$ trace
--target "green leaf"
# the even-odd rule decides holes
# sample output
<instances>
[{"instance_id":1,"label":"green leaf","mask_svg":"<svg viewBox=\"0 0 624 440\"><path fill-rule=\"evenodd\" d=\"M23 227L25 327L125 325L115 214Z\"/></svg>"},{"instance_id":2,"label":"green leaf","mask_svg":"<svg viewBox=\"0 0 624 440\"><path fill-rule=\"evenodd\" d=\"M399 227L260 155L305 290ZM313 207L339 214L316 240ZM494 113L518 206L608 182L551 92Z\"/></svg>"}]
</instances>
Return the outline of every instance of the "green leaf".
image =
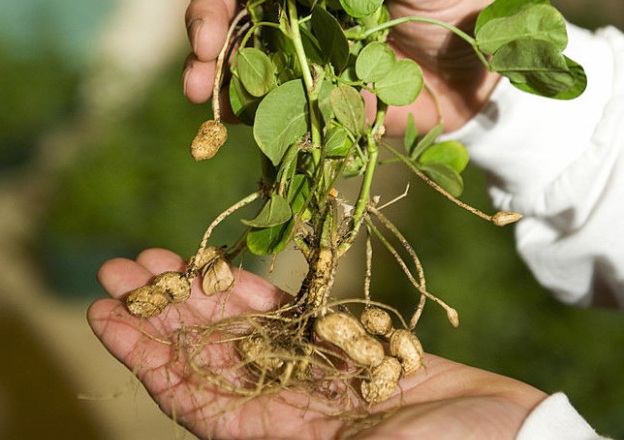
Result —
<instances>
[{"instance_id":1,"label":"green leaf","mask_svg":"<svg viewBox=\"0 0 624 440\"><path fill-rule=\"evenodd\" d=\"M296 174L291 181L289 187L288 197L293 213L300 215L306 201L310 194L310 183L308 178L304 175L300 174Z\"/></svg>"},{"instance_id":2,"label":"green leaf","mask_svg":"<svg viewBox=\"0 0 624 440\"><path fill-rule=\"evenodd\" d=\"M318 7L313 10L311 18L312 26L312 30L318 41L321 48L323 48L323 62L330 62L337 72L341 72L346 66L349 59L349 44L339 23L334 16L321 7Z\"/></svg>"},{"instance_id":3,"label":"green leaf","mask_svg":"<svg viewBox=\"0 0 624 440\"><path fill-rule=\"evenodd\" d=\"M229 88L229 97L231 106L234 113L239 120L245 124L249 125L253 125L253 122L257 108L261 100L248 93L242 85L237 75L233 74L230 81Z\"/></svg>"},{"instance_id":4,"label":"green leaf","mask_svg":"<svg viewBox=\"0 0 624 440\"><path fill-rule=\"evenodd\" d=\"M424 82L421 68L417 63L410 59L401 59L396 62L393 68L384 78L373 84L373 88L379 98L386 104L396 106L401 106L411 104L418 96L423 88Z\"/></svg>"},{"instance_id":5,"label":"green leaf","mask_svg":"<svg viewBox=\"0 0 624 440\"><path fill-rule=\"evenodd\" d=\"M421 138L421 139L411 151L409 155L410 159L414 160L418 158L424 151L432 145L443 132L443 125L444 124L440 123L435 126Z\"/></svg>"},{"instance_id":6,"label":"green leaf","mask_svg":"<svg viewBox=\"0 0 624 440\"><path fill-rule=\"evenodd\" d=\"M409 113L407 121L405 133L404 138L404 147L408 155L410 157L412 152L415 146L419 133L417 126L416 126L413 113Z\"/></svg>"},{"instance_id":7,"label":"green leaf","mask_svg":"<svg viewBox=\"0 0 624 440\"><path fill-rule=\"evenodd\" d=\"M365 113L364 112L364 102L359 92L354 88L350 86L340 86L332 90L330 96L330 104L337 120L350 132L355 136L359 136L364 128Z\"/></svg>"},{"instance_id":8,"label":"green leaf","mask_svg":"<svg viewBox=\"0 0 624 440\"><path fill-rule=\"evenodd\" d=\"M283 224L292 218L292 213L289 202L284 198L278 195L273 195L265 204L257 216L251 220L241 220L245 225L257 228L262 228L271 227Z\"/></svg>"},{"instance_id":9,"label":"green leaf","mask_svg":"<svg viewBox=\"0 0 624 440\"><path fill-rule=\"evenodd\" d=\"M515 40L529 38L550 42L555 47L561 51L568 45L566 25L563 17L554 7L547 5L534 5L530 7L526 7L511 16L491 20L484 24L476 35L477 44L480 50L487 54L493 54L501 47Z\"/></svg>"},{"instance_id":10,"label":"green leaf","mask_svg":"<svg viewBox=\"0 0 624 440\"><path fill-rule=\"evenodd\" d=\"M545 41L527 38L514 41L500 48L492 58L490 63L493 70L509 78L513 85L527 92L549 97L565 94L575 87L576 77L568 67L566 59L553 44Z\"/></svg>"},{"instance_id":11,"label":"green leaf","mask_svg":"<svg viewBox=\"0 0 624 440\"><path fill-rule=\"evenodd\" d=\"M485 8L484 8L478 16L475 26L475 35L479 32L484 25L490 21L496 19L510 16L525 8L535 5L550 5L550 0L497 0Z\"/></svg>"},{"instance_id":12,"label":"green leaf","mask_svg":"<svg viewBox=\"0 0 624 440\"><path fill-rule=\"evenodd\" d=\"M252 228L247 235L247 248L253 253L257 255L266 255L279 253L280 251L284 250L289 241L290 233L294 225L294 221L292 220L286 223L268 228Z\"/></svg>"},{"instance_id":13,"label":"green leaf","mask_svg":"<svg viewBox=\"0 0 624 440\"><path fill-rule=\"evenodd\" d=\"M374 14L383 4L383 0L340 0L340 4L347 13L353 17L360 18Z\"/></svg>"},{"instance_id":14,"label":"green leaf","mask_svg":"<svg viewBox=\"0 0 624 440\"><path fill-rule=\"evenodd\" d=\"M583 67L574 61L564 56L567 65L570 72L574 78L574 85L568 89L568 90L552 96L552 98L564 100L568 100L573 99L581 95L585 91L587 84L587 78Z\"/></svg>"},{"instance_id":15,"label":"green leaf","mask_svg":"<svg viewBox=\"0 0 624 440\"><path fill-rule=\"evenodd\" d=\"M460 174L452 168L445 164L432 162L434 163L430 163L420 164L419 167L429 178L439 185L453 196L458 197L463 193L463 180Z\"/></svg>"},{"instance_id":16,"label":"green leaf","mask_svg":"<svg viewBox=\"0 0 624 440\"><path fill-rule=\"evenodd\" d=\"M236 60L237 64L237 71L242 84L245 88L252 96L259 97L263 96L269 92L274 86L274 67L270 59L266 54L259 50L254 48L243 48L238 51Z\"/></svg>"},{"instance_id":17,"label":"green leaf","mask_svg":"<svg viewBox=\"0 0 624 440\"><path fill-rule=\"evenodd\" d=\"M352 144L348 136L347 130L340 126L330 128L327 133L325 139L325 147L326 155L330 157L343 157L347 155Z\"/></svg>"},{"instance_id":18,"label":"green leaf","mask_svg":"<svg viewBox=\"0 0 624 440\"><path fill-rule=\"evenodd\" d=\"M306 27L300 25L300 34L302 38L302 42L306 55L311 62L316 64L321 65L325 63L325 57L323 51L323 47L320 42Z\"/></svg>"},{"instance_id":19,"label":"green leaf","mask_svg":"<svg viewBox=\"0 0 624 440\"><path fill-rule=\"evenodd\" d=\"M387 44L379 42L372 42L365 46L359 54L356 60L355 66L357 77L369 84L382 80L392 69L396 63L396 56L393 50Z\"/></svg>"},{"instance_id":20,"label":"green leaf","mask_svg":"<svg viewBox=\"0 0 624 440\"><path fill-rule=\"evenodd\" d=\"M330 101L331 93L335 87L330 81L323 81L318 97L319 108L324 122L327 123L334 118L334 113L331 104L331 99Z\"/></svg>"},{"instance_id":21,"label":"green leaf","mask_svg":"<svg viewBox=\"0 0 624 440\"><path fill-rule=\"evenodd\" d=\"M454 140L449 140L433 145L422 153L418 160L420 164L437 163L447 165L458 173L461 173L467 165L469 161L469 154L465 146L459 142Z\"/></svg>"},{"instance_id":22,"label":"green leaf","mask_svg":"<svg viewBox=\"0 0 624 440\"><path fill-rule=\"evenodd\" d=\"M274 165L278 165L289 146L301 138L308 130L308 104L305 89L301 80L292 80L274 89L264 97L257 109L253 131L254 137L259 147Z\"/></svg>"}]
</instances>

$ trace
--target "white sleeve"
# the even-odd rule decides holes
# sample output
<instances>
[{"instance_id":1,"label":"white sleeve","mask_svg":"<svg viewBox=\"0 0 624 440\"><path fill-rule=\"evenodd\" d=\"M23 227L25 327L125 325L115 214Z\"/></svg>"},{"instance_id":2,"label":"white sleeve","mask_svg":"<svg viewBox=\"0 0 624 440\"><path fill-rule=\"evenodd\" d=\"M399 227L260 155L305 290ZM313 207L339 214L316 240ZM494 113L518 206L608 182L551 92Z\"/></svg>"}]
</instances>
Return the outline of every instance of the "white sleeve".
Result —
<instances>
[{"instance_id":1,"label":"white sleeve","mask_svg":"<svg viewBox=\"0 0 624 440\"><path fill-rule=\"evenodd\" d=\"M581 306L589 306L598 298L609 297L612 303L624 308L624 153L624 36L614 28L606 28L594 33L570 25L567 55L584 66L588 77L588 85L584 94L575 100L563 101L544 98L521 92L502 79L484 109L461 129L449 135L464 142L468 147L473 163L485 169L489 176L489 192L496 209L520 212L525 217L516 225L516 238L518 250L541 284L550 289L560 301Z\"/></svg>"},{"instance_id":2,"label":"white sleeve","mask_svg":"<svg viewBox=\"0 0 624 440\"><path fill-rule=\"evenodd\" d=\"M565 394L561 393L555 393L544 400L532 411L524 422L515 440L609 440L597 434L591 427L578 413L570 403Z\"/></svg>"}]
</instances>

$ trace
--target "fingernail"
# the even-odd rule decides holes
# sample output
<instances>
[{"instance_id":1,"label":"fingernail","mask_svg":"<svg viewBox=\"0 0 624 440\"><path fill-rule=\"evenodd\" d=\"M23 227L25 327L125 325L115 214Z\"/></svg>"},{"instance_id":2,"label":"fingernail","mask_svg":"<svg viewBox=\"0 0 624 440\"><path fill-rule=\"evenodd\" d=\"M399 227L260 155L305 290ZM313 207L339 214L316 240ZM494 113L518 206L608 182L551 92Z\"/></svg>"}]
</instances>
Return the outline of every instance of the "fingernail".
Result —
<instances>
[{"instance_id":1,"label":"fingernail","mask_svg":"<svg viewBox=\"0 0 624 440\"><path fill-rule=\"evenodd\" d=\"M188 96L188 80L192 66L190 64L184 69L183 76L183 90L184 96Z\"/></svg>"},{"instance_id":2,"label":"fingernail","mask_svg":"<svg viewBox=\"0 0 624 440\"><path fill-rule=\"evenodd\" d=\"M202 19L196 19L191 23L192 43L192 47L194 52L197 53L197 48L199 40L199 35L204 23Z\"/></svg>"}]
</instances>

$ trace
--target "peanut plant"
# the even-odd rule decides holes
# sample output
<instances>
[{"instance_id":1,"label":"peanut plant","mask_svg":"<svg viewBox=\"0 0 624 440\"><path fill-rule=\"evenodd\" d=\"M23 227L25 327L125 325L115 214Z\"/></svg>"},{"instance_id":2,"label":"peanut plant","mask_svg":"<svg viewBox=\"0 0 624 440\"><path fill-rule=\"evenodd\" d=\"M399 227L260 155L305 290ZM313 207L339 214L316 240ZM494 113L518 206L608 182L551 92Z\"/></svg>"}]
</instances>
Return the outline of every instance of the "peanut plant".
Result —
<instances>
[{"instance_id":1,"label":"peanut plant","mask_svg":"<svg viewBox=\"0 0 624 440\"><path fill-rule=\"evenodd\" d=\"M232 109L240 121L253 127L254 140L262 154L261 183L258 190L237 202L211 222L185 273L167 272L157 277L152 284L129 293L126 302L131 313L148 319L189 298L191 281L200 276L205 295L231 290L236 282L229 263L246 251L258 255L274 255L293 245L306 259L308 270L292 300L275 311L264 314L226 319L194 330L209 345L216 335L236 346L237 356L227 373L194 362L197 344L183 351L193 371L225 390L245 397L287 388L330 397L337 393L344 398L362 398L369 403L382 402L396 391L400 378L421 369L423 350L414 330L428 299L444 309L452 326L459 323L457 311L427 290L423 268L415 251L395 225L382 213L380 198L370 193L383 150L450 201L501 227L519 220L520 214L502 211L490 216L458 200L464 185L461 174L470 159L466 147L454 140L438 141L443 129L443 120L427 133L420 133L412 116L408 119L402 150L384 141L384 123L389 106L407 106L428 90L419 64L410 59L398 59L386 40L392 28L407 22L425 22L446 28L469 45L488 70L502 74L519 90L556 99L573 99L582 93L587 82L582 67L562 54L567 44L566 22L548 0L497 0L479 14L472 35L439 20L415 16L390 19L383 0L248 0L232 22L223 51L219 55L213 98L214 119L204 123L190 147L196 160L211 159L226 142L227 130L221 119L219 95L225 84L226 60L230 60L228 93ZM421 298L415 311L408 319L390 307L371 299L372 240L377 240L391 253ZM363 297L350 300L336 300L331 293L338 262L361 235L367 244ZM219 247L209 243L213 230L239 209L256 203L257 215L242 221L241 236L233 245ZM335 189L342 178L359 178L359 192L354 200L345 200ZM375 95L376 107L373 119L366 117L363 90ZM356 318L347 306L362 303L365 311Z\"/></svg>"}]
</instances>

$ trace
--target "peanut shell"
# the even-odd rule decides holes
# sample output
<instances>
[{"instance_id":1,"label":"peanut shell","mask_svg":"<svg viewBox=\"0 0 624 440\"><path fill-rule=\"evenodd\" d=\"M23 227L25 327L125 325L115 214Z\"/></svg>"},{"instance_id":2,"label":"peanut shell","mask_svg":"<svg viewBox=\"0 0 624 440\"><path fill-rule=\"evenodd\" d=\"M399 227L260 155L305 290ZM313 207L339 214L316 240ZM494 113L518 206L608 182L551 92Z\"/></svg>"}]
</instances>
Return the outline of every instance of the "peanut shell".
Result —
<instances>
[{"instance_id":1,"label":"peanut shell","mask_svg":"<svg viewBox=\"0 0 624 440\"><path fill-rule=\"evenodd\" d=\"M393 330L393 325L391 316L384 310L377 307L368 307L362 313L360 319L365 329L370 333L374 335L385 336L390 334Z\"/></svg>"},{"instance_id":2,"label":"peanut shell","mask_svg":"<svg viewBox=\"0 0 624 440\"><path fill-rule=\"evenodd\" d=\"M151 285L149 286L144 286L131 291L126 298L125 302L128 310L132 315L144 318L149 318L160 314L169 303L169 296L161 289Z\"/></svg>"},{"instance_id":3,"label":"peanut shell","mask_svg":"<svg viewBox=\"0 0 624 440\"><path fill-rule=\"evenodd\" d=\"M422 346L419 340L414 334L409 331L400 329L394 331L390 337L389 343L390 353L399 360L405 374L408 375L416 371L422 366L423 352Z\"/></svg>"},{"instance_id":4,"label":"peanut shell","mask_svg":"<svg viewBox=\"0 0 624 440\"><path fill-rule=\"evenodd\" d=\"M152 285L163 290L170 298L170 302L177 303L187 300L191 294L191 289L190 284L184 274L180 272L168 271L162 273L156 277L152 283Z\"/></svg>"},{"instance_id":5,"label":"peanut shell","mask_svg":"<svg viewBox=\"0 0 624 440\"><path fill-rule=\"evenodd\" d=\"M369 403L379 403L385 401L393 394L397 387L401 374L402 367L399 361L393 357L386 356L380 364L372 369L370 373L370 380L364 380L361 384L361 393L363 398Z\"/></svg>"}]
</instances>

